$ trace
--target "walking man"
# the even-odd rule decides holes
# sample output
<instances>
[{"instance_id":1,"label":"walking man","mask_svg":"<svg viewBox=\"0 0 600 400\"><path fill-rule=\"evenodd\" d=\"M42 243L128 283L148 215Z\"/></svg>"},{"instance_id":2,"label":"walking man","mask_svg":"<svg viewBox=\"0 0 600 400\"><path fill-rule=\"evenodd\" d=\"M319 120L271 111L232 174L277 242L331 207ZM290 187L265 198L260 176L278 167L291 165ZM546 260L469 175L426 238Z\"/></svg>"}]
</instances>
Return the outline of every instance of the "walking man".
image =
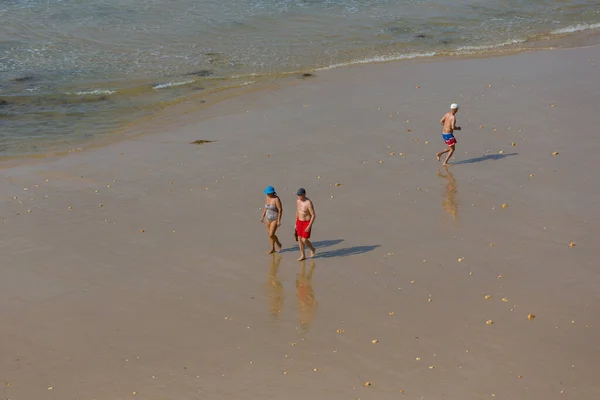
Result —
<instances>
[{"instance_id":1,"label":"walking man","mask_svg":"<svg viewBox=\"0 0 600 400\"><path fill-rule=\"evenodd\" d=\"M296 234L298 238L300 253L300 257L297 261L302 261L306 259L305 250L306 245L310 250L310 257L315 257L315 250L309 239L311 235L311 230L316 217L312 201L306 197L306 192L304 188L300 188L297 192L298 199L297 200L296 223Z\"/></svg>"},{"instance_id":2,"label":"walking man","mask_svg":"<svg viewBox=\"0 0 600 400\"><path fill-rule=\"evenodd\" d=\"M454 103L450 105L450 111L445 114L440 121L440 124L443 126L442 131L442 137L448 147L444 150L438 153L437 154L437 159L439 162L443 153L448 153L443 165L446 166L450 165L448 161L449 161L455 151L455 146L457 141L453 134L454 130L461 130L461 127L456 125L456 119L455 114L458 112L459 108L458 104Z\"/></svg>"}]
</instances>

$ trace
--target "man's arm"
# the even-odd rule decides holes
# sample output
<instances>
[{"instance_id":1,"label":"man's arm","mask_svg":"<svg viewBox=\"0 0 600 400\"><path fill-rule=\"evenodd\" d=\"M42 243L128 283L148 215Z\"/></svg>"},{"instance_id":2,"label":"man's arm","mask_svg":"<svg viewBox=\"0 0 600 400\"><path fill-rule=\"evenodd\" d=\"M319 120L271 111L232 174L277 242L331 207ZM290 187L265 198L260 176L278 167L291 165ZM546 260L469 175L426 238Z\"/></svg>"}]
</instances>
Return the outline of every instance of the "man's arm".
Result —
<instances>
[{"instance_id":1,"label":"man's arm","mask_svg":"<svg viewBox=\"0 0 600 400\"><path fill-rule=\"evenodd\" d=\"M446 116L445 114L440 121L440 124L443 125L444 125Z\"/></svg>"},{"instance_id":2,"label":"man's arm","mask_svg":"<svg viewBox=\"0 0 600 400\"><path fill-rule=\"evenodd\" d=\"M311 218L309 223L306 229L307 231L311 229L314 222L316 218L316 216L313 205L312 201L309 200L309 203L308 210L311 215Z\"/></svg>"},{"instance_id":3,"label":"man's arm","mask_svg":"<svg viewBox=\"0 0 600 400\"><path fill-rule=\"evenodd\" d=\"M460 126L457 126L456 123L456 118L455 116L451 117L453 118L452 124L453 126L453 130L461 130Z\"/></svg>"}]
</instances>

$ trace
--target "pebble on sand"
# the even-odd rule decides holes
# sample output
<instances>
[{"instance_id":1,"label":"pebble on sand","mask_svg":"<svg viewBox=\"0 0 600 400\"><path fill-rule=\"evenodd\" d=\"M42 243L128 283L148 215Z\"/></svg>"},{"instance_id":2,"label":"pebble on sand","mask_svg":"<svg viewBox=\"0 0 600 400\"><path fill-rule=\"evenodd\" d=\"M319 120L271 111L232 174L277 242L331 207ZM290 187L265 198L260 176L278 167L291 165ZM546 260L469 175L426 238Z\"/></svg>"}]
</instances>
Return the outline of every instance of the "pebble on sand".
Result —
<instances>
[{"instance_id":1,"label":"pebble on sand","mask_svg":"<svg viewBox=\"0 0 600 400\"><path fill-rule=\"evenodd\" d=\"M336 187L340 187L341 185L341 183L336 183L335 185Z\"/></svg>"},{"instance_id":2,"label":"pebble on sand","mask_svg":"<svg viewBox=\"0 0 600 400\"><path fill-rule=\"evenodd\" d=\"M556 151L551 154L554 156L559 155L559 152Z\"/></svg>"},{"instance_id":3,"label":"pebble on sand","mask_svg":"<svg viewBox=\"0 0 600 400\"><path fill-rule=\"evenodd\" d=\"M372 385L372 383L368 381L364 383L364 386L367 387L371 387Z\"/></svg>"},{"instance_id":4,"label":"pebble on sand","mask_svg":"<svg viewBox=\"0 0 600 400\"><path fill-rule=\"evenodd\" d=\"M417 85L416 88L417 89L419 89L421 87Z\"/></svg>"},{"instance_id":5,"label":"pebble on sand","mask_svg":"<svg viewBox=\"0 0 600 400\"><path fill-rule=\"evenodd\" d=\"M535 315L533 314L528 314L528 317L527 315L528 320L531 320L535 319Z\"/></svg>"},{"instance_id":6,"label":"pebble on sand","mask_svg":"<svg viewBox=\"0 0 600 400\"><path fill-rule=\"evenodd\" d=\"M144 229L140 229L139 231L140 233L144 233L146 231Z\"/></svg>"},{"instance_id":7,"label":"pebble on sand","mask_svg":"<svg viewBox=\"0 0 600 400\"><path fill-rule=\"evenodd\" d=\"M508 204L507 203L503 203L502 206L502 208L506 209L507 207L508 209Z\"/></svg>"},{"instance_id":8,"label":"pebble on sand","mask_svg":"<svg viewBox=\"0 0 600 400\"><path fill-rule=\"evenodd\" d=\"M373 343L371 344L375 344L379 343L379 340L375 339L371 341Z\"/></svg>"},{"instance_id":9,"label":"pebble on sand","mask_svg":"<svg viewBox=\"0 0 600 400\"><path fill-rule=\"evenodd\" d=\"M511 146L515 147L513 146L516 146L516 144L517 143L513 142L512 141Z\"/></svg>"},{"instance_id":10,"label":"pebble on sand","mask_svg":"<svg viewBox=\"0 0 600 400\"><path fill-rule=\"evenodd\" d=\"M486 323L487 325L491 325L495 322L491 320L487 320Z\"/></svg>"},{"instance_id":11,"label":"pebble on sand","mask_svg":"<svg viewBox=\"0 0 600 400\"><path fill-rule=\"evenodd\" d=\"M483 297L487 300L491 299L491 296L490 295L486 295Z\"/></svg>"},{"instance_id":12,"label":"pebble on sand","mask_svg":"<svg viewBox=\"0 0 600 400\"><path fill-rule=\"evenodd\" d=\"M51 385L50 388L49 386L47 390L53 390L54 389Z\"/></svg>"},{"instance_id":13,"label":"pebble on sand","mask_svg":"<svg viewBox=\"0 0 600 400\"><path fill-rule=\"evenodd\" d=\"M505 303L509 301L507 298L502 298L502 302L506 302Z\"/></svg>"},{"instance_id":14,"label":"pebble on sand","mask_svg":"<svg viewBox=\"0 0 600 400\"><path fill-rule=\"evenodd\" d=\"M461 257L457 259L458 262L462 262L464 259L464 257Z\"/></svg>"},{"instance_id":15,"label":"pebble on sand","mask_svg":"<svg viewBox=\"0 0 600 400\"><path fill-rule=\"evenodd\" d=\"M335 331L339 334L344 333L344 330L342 329L338 329Z\"/></svg>"},{"instance_id":16,"label":"pebble on sand","mask_svg":"<svg viewBox=\"0 0 600 400\"><path fill-rule=\"evenodd\" d=\"M396 313L394 312L389 312L389 315L392 316Z\"/></svg>"},{"instance_id":17,"label":"pebble on sand","mask_svg":"<svg viewBox=\"0 0 600 400\"><path fill-rule=\"evenodd\" d=\"M571 247L575 247L576 246L575 242L570 242L569 246Z\"/></svg>"}]
</instances>

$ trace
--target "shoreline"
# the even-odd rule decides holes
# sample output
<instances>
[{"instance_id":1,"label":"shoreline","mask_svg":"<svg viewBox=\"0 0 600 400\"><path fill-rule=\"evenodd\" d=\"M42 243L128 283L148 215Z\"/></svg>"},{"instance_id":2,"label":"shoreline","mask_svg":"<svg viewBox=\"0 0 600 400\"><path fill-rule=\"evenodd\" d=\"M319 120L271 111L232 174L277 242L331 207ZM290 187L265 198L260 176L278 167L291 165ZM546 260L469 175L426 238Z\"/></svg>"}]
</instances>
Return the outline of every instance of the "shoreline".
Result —
<instances>
[{"instance_id":1,"label":"shoreline","mask_svg":"<svg viewBox=\"0 0 600 400\"><path fill-rule=\"evenodd\" d=\"M203 118L201 111L234 97L243 96L248 92L266 92L295 83L303 78L303 74L308 73L312 75L319 74L327 71L364 66L393 63L412 62L442 62L450 60L505 57L522 53L591 47L600 45L600 28L570 32L541 34L522 42L507 43L497 46L458 50L428 54L401 55L397 57L377 57L373 59L359 60L343 64L324 67L306 68L273 74L249 74L247 78L257 79L253 82L236 83L232 86L216 87L205 92L197 93L190 92L184 97L174 99L167 105L161 105L160 109L142 117L138 117L129 124L123 124L111 131L103 133L96 138L78 141L76 146L66 144L60 145L58 150L44 153L35 153L0 157L0 169L41 160L67 156L70 154L110 145L117 142L134 138L150 133L155 133L161 130L171 129L178 117L195 111L197 118ZM165 117L169 122L158 122ZM236 80L244 76L236 76Z\"/></svg>"},{"instance_id":2,"label":"shoreline","mask_svg":"<svg viewBox=\"0 0 600 400\"><path fill-rule=\"evenodd\" d=\"M191 113L172 131L152 134L37 164L6 168L0 181L3 261L0 268L0 342L5 343L0 369L6 397L16 400L51 398L111 398L160 400L165 398L348 399L466 399L530 400L591 399L600 397L595 373L600 367L596 343L600 324L600 287L594 243L600 232L597 202L600 197L600 182L595 171L600 143L594 128L600 124L596 108L600 46L558 51L522 53L506 57L366 65L323 72L301 84L237 96L208 109L201 120ZM313 261L298 263L292 231L296 188L304 187L315 204L317 220L312 233L318 256ZM284 204L283 225L278 232L286 250L279 256L266 256L268 238L260 221L266 185L274 185ZM453 101L459 104L456 163L447 174L434 159L443 146L437 122ZM200 145L189 144L200 139L217 141Z\"/></svg>"}]
</instances>

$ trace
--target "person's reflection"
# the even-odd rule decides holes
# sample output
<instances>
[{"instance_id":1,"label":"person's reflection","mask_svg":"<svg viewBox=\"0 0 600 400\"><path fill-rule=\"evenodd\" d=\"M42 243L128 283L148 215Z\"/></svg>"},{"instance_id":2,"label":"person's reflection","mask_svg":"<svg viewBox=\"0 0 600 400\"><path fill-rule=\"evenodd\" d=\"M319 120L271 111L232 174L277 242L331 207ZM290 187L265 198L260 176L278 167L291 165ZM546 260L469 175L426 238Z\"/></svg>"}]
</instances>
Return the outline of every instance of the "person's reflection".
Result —
<instances>
[{"instance_id":1,"label":"person's reflection","mask_svg":"<svg viewBox=\"0 0 600 400\"><path fill-rule=\"evenodd\" d=\"M452 216L453 219L456 220L458 216L458 208L456 200L457 187L455 178L448 168L449 167L443 167L446 173L445 176L439 168L437 175L447 180L448 181L446 187L443 202L442 204L445 211Z\"/></svg>"},{"instance_id":2,"label":"person's reflection","mask_svg":"<svg viewBox=\"0 0 600 400\"><path fill-rule=\"evenodd\" d=\"M307 274L306 269L306 261L302 261L300 271L297 275L296 282L296 291L298 302L298 313L300 325L303 331L307 331L314 317L316 309L317 303L311 281L316 265L314 260L309 260L309 270Z\"/></svg>"},{"instance_id":3,"label":"person's reflection","mask_svg":"<svg viewBox=\"0 0 600 400\"><path fill-rule=\"evenodd\" d=\"M278 319L283 305L283 287L277 276L282 257L278 254L272 254L271 257L269 274L267 284L267 295L269 302L269 306L270 314L273 318Z\"/></svg>"}]
</instances>

